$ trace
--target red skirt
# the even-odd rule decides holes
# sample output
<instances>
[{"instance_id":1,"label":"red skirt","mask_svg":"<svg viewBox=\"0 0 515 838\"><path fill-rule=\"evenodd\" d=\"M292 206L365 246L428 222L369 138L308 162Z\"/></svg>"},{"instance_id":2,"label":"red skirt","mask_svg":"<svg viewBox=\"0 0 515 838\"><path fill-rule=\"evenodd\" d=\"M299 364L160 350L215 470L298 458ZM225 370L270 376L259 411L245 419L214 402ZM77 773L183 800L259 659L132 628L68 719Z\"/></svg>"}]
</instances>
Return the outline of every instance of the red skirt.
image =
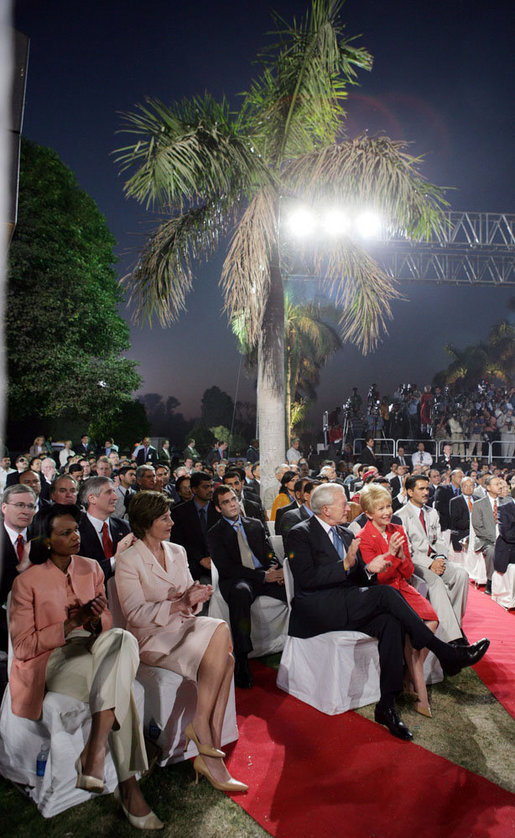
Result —
<instances>
[{"instance_id":1,"label":"red skirt","mask_svg":"<svg viewBox=\"0 0 515 838\"><path fill-rule=\"evenodd\" d=\"M421 619L425 621L434 621L438 622L438 618L436 613L428 600L425 598L412 586L403 578L400 578L394 586L398 589L401 594Z\"/></svg>"}]
</instances>

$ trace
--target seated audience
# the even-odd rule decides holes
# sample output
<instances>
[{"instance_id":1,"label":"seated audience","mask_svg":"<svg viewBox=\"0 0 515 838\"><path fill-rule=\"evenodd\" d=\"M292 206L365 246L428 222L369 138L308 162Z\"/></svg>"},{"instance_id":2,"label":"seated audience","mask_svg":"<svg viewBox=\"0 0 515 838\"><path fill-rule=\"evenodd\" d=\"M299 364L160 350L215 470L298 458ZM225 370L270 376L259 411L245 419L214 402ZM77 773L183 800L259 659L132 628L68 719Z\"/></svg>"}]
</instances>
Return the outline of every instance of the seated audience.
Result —
<instances>
[{"instance_id":1,"label":"seated audience","mask_svg":"<svg viewBox=\"0 0 515 838\"><path fill-rule=\"evenodd\" d=\"M194 762L195 775L203 774L215 788L230 792L247 790L247 786L231 777L223 761L225 754L220 750L222 726L234 670L230 635L226 622L196 615L211 596L212 589L193 580L189 570L184 548L168 541L173 524L170 513L171 500L161 493L150 491L141 493L131 500L129 518L132 529L138 540L118 560L115 577L118 595L129 629L139 641L141 660L147 664L168 669L197 682L198 699L194 717L186 729L186 745L191 738L198 747L199 753Z\"/></svg>"},{"instance_id":2,"label":"seated audience","mask_svg":"<svg viewBox=\"0 0 515 838\"><path fill-rule=\"evenodd\" d=\"M172 515L174 526L170 537L173 542L184 547L186 551L190 571L193 578L204 583L209 583L211 579L210 567L211 561L207 539L207 530L216 523L219 518L219 514L212 503L213 493L213 483L210 475L204 472L195 472L190 477L190 484L193 498L172 508Z\"/></svg>"},{"instance_id":3,"label":"seated audience","mask_svg":"<svg viewBox=\"0 0 515 838\"><path fill-rule=\"evenodd\" d=\"M102 569L106 581L113 575L116 561L122 552L130 546L135 540L126 521L114 516L117 497L112 480L106 477L89 477L81 487L80 498L82 505L87 511L81 515L79 530L81 541L81 554L98 562Z\"/></svg>"},{"instance_id":4,"label":"seated audience","mask_svg":"<svg viewBox=\"0 0 515 838\"><path fill-rule=\"evenodd\" d=\"M361 491L360 502L369 520L358 534L360 552L366 565L378 556L388 561L390 565L376 576L378 583L391 585L399 592L432 632L436 630L438 623L437 615L427 599L423 598L408 582L414 572L406 536L402 524L391 524L392 514L391 494L387 489L377 484L370 483ZM428 652L427 648L415 650L408 635L405 642L405 658L409 673L410 681L407 691L416 696L415 711L427 717L431 717L426 685L423 670L423 664Z\"/></svg>"},{"instance_id":5,"label":"seated audience","mask_svg":"<svg viewBox=\"0 0 515 838\"><path fill-rule=\"evenodd\" d=\"M439 659L447 676L457 674L463 667L472 665L482 658L490 643L485 639L469 647L452 646L437 638L395 589L388 585L377 585L375 576L390 567L390 561L378 556L365 566L359 551L359 542L344 526L347 516L347 501L342 487L332 484L316 487L311 497L311 507L314 515L291 529L286 540L295 589L289 628L290 635L305 638L332 631L360 631L378 638L380 666L380 700L375 709L375 721L385 725L393 735L406 740L412 739L412 733L398 716L394 702L395 696L403 687L404 634L409 635L414 650L429 648Z\"/></svg>"},{"instance_id":6,"label":"seated audience","mask_svg":"<svg viewBox=\"0 0 515 838\"><path fill-rule=\"evenodd\" d=\"M96 563L79 555L80 539L78 528L80 513L78 507L55 504L46 519L45 562L30 567L14 581L10 609L10 626L14 656L10 676L10 686L13 714L37 721L41 716L45 689L71 696L89 704L92 718L90 735L76 762L77 788L102 794L105 753L108 742L119 780L118 795L123 811L132 825L140 829L161 829L164 825L149 808L140 791L135 775L148 769L142 729L132 694L132 686L139 663L137 642L129 632L113 628L104 593L102 572Z\"/></svg>"}]
</instances>

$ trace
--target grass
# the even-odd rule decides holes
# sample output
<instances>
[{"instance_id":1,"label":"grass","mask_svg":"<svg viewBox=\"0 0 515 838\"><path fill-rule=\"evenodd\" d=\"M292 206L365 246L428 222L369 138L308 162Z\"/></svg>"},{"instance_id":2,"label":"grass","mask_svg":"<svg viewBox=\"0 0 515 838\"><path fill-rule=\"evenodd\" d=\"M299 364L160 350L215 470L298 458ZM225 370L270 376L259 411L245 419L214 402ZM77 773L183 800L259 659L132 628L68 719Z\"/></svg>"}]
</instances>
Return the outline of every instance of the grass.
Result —
<instances>
[{"instance_id":1,"label":"grass","mask_svg":"<svg viewBox=\"0 0 515 838\"><path fill-rule=\"evenodd\" d=\"M466 669L456 676L430 688L430 701L433 713L433 719L426 719L415 713L410 702L399 700L398 707L403 719L411 729L416 743L486 778L508 790L515 791L515 722L471 669ZM202 778L195 786L192 765L188 762L161 769L157 768L141 784L148 801L166 825L160 835L172 838L260 838L268 834L242 809L222 793L215 790ZM124 818L112 795L91 800L48 820L42 818L33 804L10 783L0 778L1 833L4 838L17 838L23 836L57 838L122 838L138 834ZM280 655L262 658L264 664L277 668ZM365 718L372 719L374 707L370 705L357 711Z\"/></svg>"}]
</instances>

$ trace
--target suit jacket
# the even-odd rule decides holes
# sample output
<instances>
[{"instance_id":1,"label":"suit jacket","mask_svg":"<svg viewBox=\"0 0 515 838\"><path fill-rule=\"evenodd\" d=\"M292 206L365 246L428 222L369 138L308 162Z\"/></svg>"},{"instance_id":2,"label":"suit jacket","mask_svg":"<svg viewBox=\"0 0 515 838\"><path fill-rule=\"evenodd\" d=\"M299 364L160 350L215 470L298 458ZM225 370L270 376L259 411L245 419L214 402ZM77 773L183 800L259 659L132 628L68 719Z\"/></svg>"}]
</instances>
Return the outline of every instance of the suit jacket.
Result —
<instances>
[{"instance_id":1,"label":"suit jacket","mask_svg":"<svg viewBox=\"0 0 515 838\"><path fill-rule=\"evenodd\" d=\"M458 552L462 551L462 546L459 541L469 536L470 524L470 513L467 499L463 494L450 499L450 512L451 534L451 539L454 550Z\"/></svg>"},{"instance_id":2,"label":"suit jacket","mask_svg":"<svg viewBox=\"0 0 515 838\"><path fill-rule=\"evenodd\" d=\"M331 541L316 517L312 516L290 530L286 539L286 548L294 580L295 594L292 604L289 629L289 635L306 638L327 631L326 612L331 607L345 608L345 596L355 596L357 587L369 586L375 583L375 578L370 579L366 573L363 560L358 550L355 565L347 571ZM345 527L339 525L338 530L347 551L354 537ZM335 603L330 593L334 587L344 591L344 597Z\"/></svg>"},{"instance_id":3,"label":"suit jacket","mask_svg":"<svg viewBox=\"0 0 515 838\"><path fill-rule=\"evenodd\" d=\"M447 530L451 529L451 524L449 504L452 498L456 497L456 496L451 485L438 485L435 494L434 507L438 513L440 520L440 525L442 530Z\"/></svg>"},{"instance_id":4,"label":"suit jacket","mask_svg":"<svg viewBox=\"0 0 515 838\"><path fill-rule=\"evenodd\" d=\"M157 450L152 446L148 447L146 458L145 455L145 450L142 446L136 455L135 460L137 466L145 464L149 462L154 465L157 465L158 459Z\"/></svg>"},{"instance_id":5,"label":"suit jacket","mask_svg":"<svg viewBox=\"0 0 515 838\"><path fill-rule=\"evenodd\" d=\"M293 500L292 502L284 506L280 507L276 510L275 523L275 531L278 535L281 531L281 522L282 518L285 513L293 511L299 508L297 501Z\"/></svg>"},{"instance_id":6,"label":"suit jacket","mask_svg":"<svg viewBox=\"0 0 515 838\"><path fill-rule=\"evenodd\" d=\"M80 442L74 449L76 454L84 457L95 456L95 445L89 442L86 450L85 446Z\"/></svg>"},{"instance_id":7,"label":"suit jacket","mask_svg":"<svg viewBox=\"0 0 515 838\"><path fill-rule=\"evenodd\" d=\"M401 520L407 535L413 563L425 568L429 568L437 554L447 555L447 549L442 536L438 514L435 509L425 506L424 508L427 533L425 532L419 517L420 510L415 509L410 502L397 511L398 516ZM427 555L430 547L431 554Z\"/></svg>"},{"instance_id":8,"label":"suit jacket","mask_svg":"<svg viewBox=\"0 0 515 838\"><path fill-rule=\"evenodd\" d=\"M152 553L142 541L138 540L132 546L122 553L117 561L115 574L116 588L121 607L127 622L126 627L138 640L141 658L152 664L151 654L167 654L171 649L176 653L178 645L191 628L191 620L195 620L194 614L202 609L202 604L197 605L190 616L185 617L179 613L169 613L172 602L170 591L176 589L177 598L194 583L188 567L186 552L182 546L168 542L163 542L166 558L167 570L163 569Z\"/></svg>"},{"instance_id":9,"label":"suit jacket","mask_svg":"<svg viewBox=\"0 0 515 838\"><path fill-rule=\"evenodd\" d=\"M305 505L300 505L302 506L285 513L280 520L281 525L280 528L280 533L277 532L277 519L276 522L276 534L281 534L284 546L286 542L286 537L291 528L311 517L307 511Z\"/></svg>"},{"instance_id":10,"label":"suit jacket","mask_svg":"<svg viewBox=\"0 0 515 838\"><path fill-rule=\"evenodd\" d=\"M66 576L48 559L44 564L31 566L16 578L13 584L10 608L10 624L14 655L9 681L13 714L32 719L40 719L45 689L46 666L52 651L66 643L62 624L68 617ZM105 595L103 574L97 562L81 556L72 556L68 572L71 577L74 592L80 604L84 605L99 594ZM112 627L112 616L106 609L101 617L102 631Z\"/></svg>"},{"instance_id":11,"label":"suit jacket","mask_svg":"<svg viewBox=\"0 0 515 838\"><path fill-rule=\"evenodd\" d=\"M220 580L220 588L223 594L224 583L239 578L254 581L261 585L265 582L265 573L275 555L264 528L261 522L252 518L242 517L241 519L250 549L263 567L254 569L245 567L241 561L237 535L233 526L222 517L208 532L208 541L211 557L218 571Z\"/></svg>"},{"instance_id":12,"label":"suit jacket","mask_svg":"<svg viewBox=\"0 0 515 838\"><path fill-rule=\"evenodd\" d=\"M378 466L378 460L375 454L366 446L356 456L356 461L362 464L366 464L374 466Z\"/></svg>"},{"instance_id":13,"label":"suit jacket","mask_svg":"<svg viewBox=\"0 0 515 838\"><path fill-rule=\"evenodd\" d=\"M170 541L185 547L190 571L193 578L198 580L202 576L206 574L206 570L200 563L200 559L210 555L207 538L202 529L197 511L193 499L182 503L171 509L171 514L174 525L171 532ZM207 529L214 525L220 517L211 501L208 506Z\"/></svg>"},{"instance_id":14,"label":"suit jacket","mask_svg":"<svg viewBox=\"0 0 515 838\"><path fill-rule=\"evenodd\" d=\"M489 496L475 502L472 511L472 524L476 536L478 549L488 546L493 547L497 538L496 531L495 520L493 511ZM497 498L498 510L504 503L506 499Z\"/></svg>"},{"instance_id":15,"label":"suit jacket","mask_svg":"<svg viewBox=\"0 0 515 838\"><path fill-rule=\"evenodd\" d=\"M461 462L459 458L451 455L450 460L451 461L447 461L444 456L440 457L436 464L436 466L441 472L450 468L452 470L459 467Z\"/></svg>"},{"instance_id":16,"label":"suit jacket","mask_svg":"<svg viewBox=\"0 0 515 838\"><path fill-rule=\"evenodd\" d=\"M494 569L500 573L505 573L509 565L515 562L515 503L508 501L499 510L498 519L499 531L499 535L496 541L494 556Z\"/></svg>"},{"instance_id":17,"label":"suit jacket","mask_svg":"<svg viewBox=\"0 0 515 838\"><path fill-rule=\"evenodd\" d=\"M394 476L390 481L390 485L392 493L392 497L395 497L400 493L401 489L401 481L399 477L398 476Z\"/></svg>"},{"instance_id":18,"label":"suit jacket","mask_svg":"<svg viewBox=\"0 0 515 838\"><path fill-rule=\"evenodd\" d=\"M86 556L97 561L101 567L106 581L113 575L110 558L106 560L102 546L97 533L85 513L83 513L79 525L79 531L81 539L80 551L81 555ZM111 517L108 519L113 545L113 554L116 553L116 548L120 540L131 531L128 522L116 517Z\"/></svg>"},{"instance_id":19,"label":"suit jacket","mask_svg":"<svg viewBox=\"0 0 515 838\"><path fill-rule=\"evenodd\" d=\"M266 528L266 520L262 506L253 499L254 496L250 496L244 494L243 499L243 505L246 517L253 518L260 520Z\"/></svg>"}]
</instances>

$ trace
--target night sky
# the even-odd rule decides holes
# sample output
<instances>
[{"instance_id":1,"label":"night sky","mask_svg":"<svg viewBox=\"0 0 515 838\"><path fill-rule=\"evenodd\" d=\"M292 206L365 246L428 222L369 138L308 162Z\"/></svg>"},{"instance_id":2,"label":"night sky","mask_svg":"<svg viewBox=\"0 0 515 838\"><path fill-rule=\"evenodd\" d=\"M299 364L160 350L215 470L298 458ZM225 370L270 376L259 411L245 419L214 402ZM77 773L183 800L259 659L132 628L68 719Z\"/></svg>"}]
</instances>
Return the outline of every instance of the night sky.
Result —
<instances>
[{"instance_id":1,"label":"night sky","mask_svg":"<svg viewBox=\"0 0 515 838\"><path fill-rule=\"evenodd\" d=\"M116 239L120 277L130 270L146 231L152 230L152 221L134 201L125 199L111 152L125 143L119 113L131 109L148 96L170 102L209 90L217 99L225 94L234 106L258 68L251 63L272 27L269 12L272 7L286 18L305 13L303 0L276 0L271 5L261 0L178 3L170 0L93 0L80 4L66 0L17 0L14 25L31 38L24 130L25 137L55 149L98 205ZM372 134L382 129L394 138L412 140L411 152L426 154L423 173L436 183L455 188L448 195L453 210L513 212L513 3L502 0L397 0L347 0L343 13L349 35L362 35L359 41L375 58L373 73L360 72L360 87L350 90L347 131L352 137L367 127ZM315 415L316 425L323 410L345 400L354 384L364 393L374 381L382 392L391 392L401 380L424 384L450 361L442 348L446 342L461 346L486 338L491 325L508 314L507 307L514 288L472 288L408 284L401 288L410 301L396 303L390 332L377 352L364 359L356 349L346 345L323 371ZM180 321L167 329L132 326L130 357L139 361L144 380L141 391L176 396L186 417L199 414L203 389L216 384L235 398L253 399L253 382L242 375L238 392L236 388L240 358L224 316L217 286L222 252L207 266L199 266L197 286Z\"/></svg>"}]
</instances>

